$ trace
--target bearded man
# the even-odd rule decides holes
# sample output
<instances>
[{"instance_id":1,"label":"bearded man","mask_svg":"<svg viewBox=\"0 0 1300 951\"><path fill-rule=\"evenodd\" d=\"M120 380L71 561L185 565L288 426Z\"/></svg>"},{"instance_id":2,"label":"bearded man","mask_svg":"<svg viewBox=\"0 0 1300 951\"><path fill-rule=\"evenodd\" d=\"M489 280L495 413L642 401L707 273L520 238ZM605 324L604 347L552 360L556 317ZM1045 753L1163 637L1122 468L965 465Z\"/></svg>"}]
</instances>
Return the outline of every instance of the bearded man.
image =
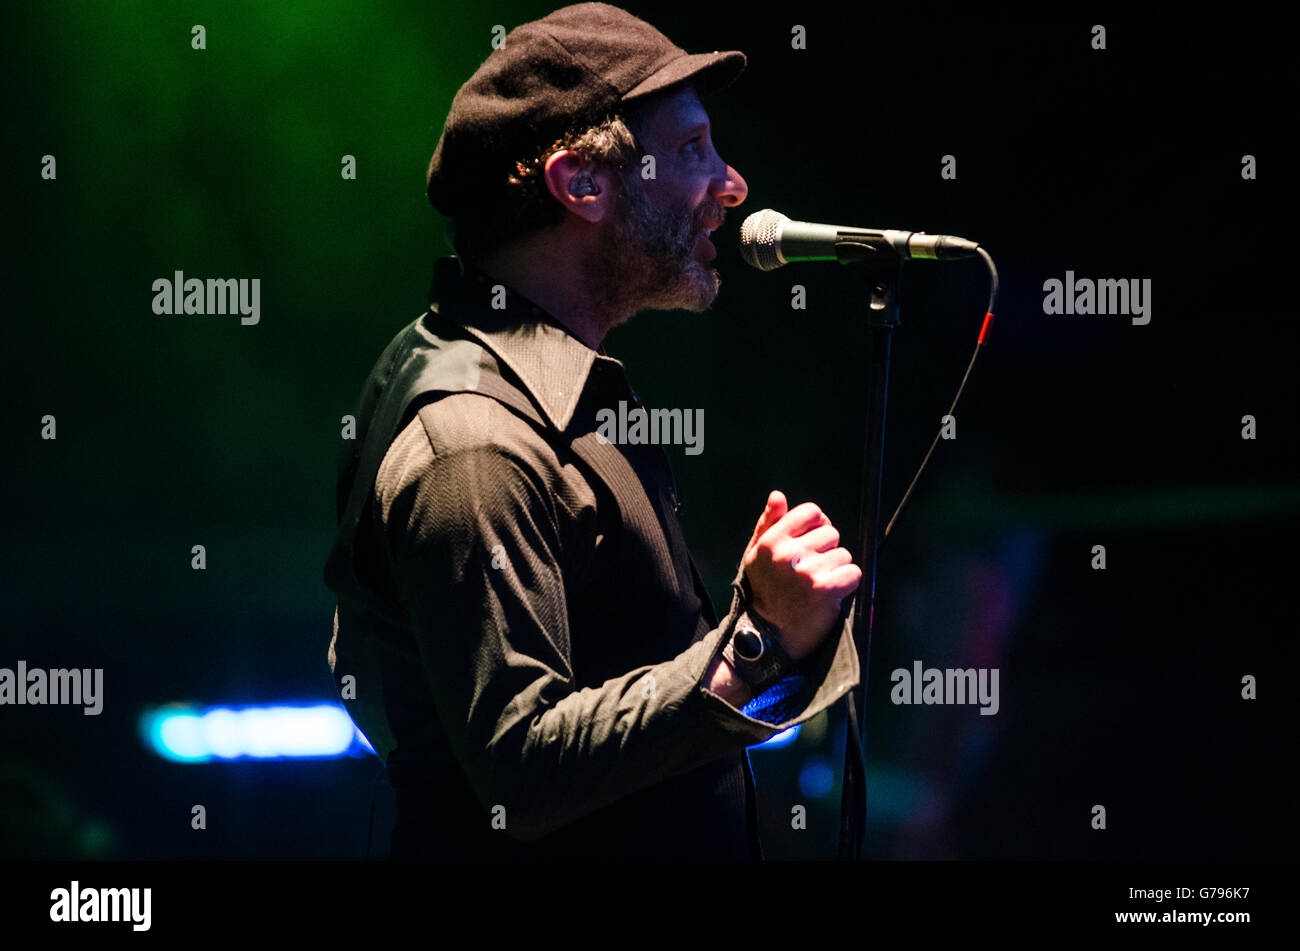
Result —
<instances>
[{"instance_id":1,"label":"bearded man","mask_svg":"<svg viewBox=\"0 0 1300 951\"><path fill-rule=\"evenodd\" d=\"M393 858L762 858L747 748L824 711L857 684L859 673L846 602L862 578L829 519L813 502L792 507L774 490L742 552L728 612L719 620L681 533L677 497L666 455L658 444L615 444L597 432L598 413L640 401L602 342L609 330L643 310L706 310L720 290L711 235L746 197L746 182L716 152L701 94L734 80L746 63L739 51L688 54L647 23L614 6L584 2L514 29L456 94L428 171L428 197L452 222L456 255L436 263L430 309L396 335L376 364L359 399L357 439L341 461L338 533L325 573L338 602L328 659L345 705L386 764L398 808L390 847Z\"/></svg>"}]
</instances>

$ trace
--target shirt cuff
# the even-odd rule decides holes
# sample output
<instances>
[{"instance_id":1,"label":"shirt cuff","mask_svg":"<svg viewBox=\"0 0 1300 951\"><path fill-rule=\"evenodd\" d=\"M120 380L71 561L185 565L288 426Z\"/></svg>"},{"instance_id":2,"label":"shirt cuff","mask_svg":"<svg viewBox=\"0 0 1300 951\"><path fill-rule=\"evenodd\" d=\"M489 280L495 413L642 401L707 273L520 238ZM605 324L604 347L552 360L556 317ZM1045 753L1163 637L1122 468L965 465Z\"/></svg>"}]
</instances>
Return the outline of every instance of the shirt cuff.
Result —
<instances>
[{"instance_id":1,"label":"shirt cuff","mask_svg":"<svg viewBox=\"0 0 1300 951\"><path fill-rule=\"evenodd\" d=\"M724 725L759 742L809 719L830 707L859 683L860 673L856 646L853 637L854 600L850 599L835 626L816 651L798 663L794 670L738 709L707 689L702 676L699 687L709 699L711 708ZM721 652L722 647L731 636L738 618L748 605L751 593L741 565L732 584L732 603L727 615L713 634L709 655L709 666Z\"/></svg>"}]
</instances>

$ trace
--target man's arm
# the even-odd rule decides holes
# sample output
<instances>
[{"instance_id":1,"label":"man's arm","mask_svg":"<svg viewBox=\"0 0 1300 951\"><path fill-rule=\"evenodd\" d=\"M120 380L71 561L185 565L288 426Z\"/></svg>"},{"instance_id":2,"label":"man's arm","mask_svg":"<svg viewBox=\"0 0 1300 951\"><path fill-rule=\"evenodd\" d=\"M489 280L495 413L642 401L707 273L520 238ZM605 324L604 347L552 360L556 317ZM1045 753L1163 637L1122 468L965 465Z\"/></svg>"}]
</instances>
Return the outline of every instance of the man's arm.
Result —
<instances>
[{"instance_id":1,"label":"man's arm","mask_svg":"<svg viewBox=\"0 0 1300 951\"><path fill-rule=\"evenodd\" d=\"M722 624L674 658L626 672L596 687L576 688L572 671L560 522L566 509L547 487L547 474L498 446L478 445L434 455L417 419L393 447L404 462L387 492L386 529L395 576L410 618L443 729L484 806L505 805L508 833L530 841L657 781L729 755L816 714L843 695L828 688L789 722L768 725L737 710L750 693L718 655L739 611L736 597ZM855 664L844 691L857 681Z\"/></svg>"},{"instance_id":2,"label":"man's arm","mask_svg":"<svg viewBox=\"0 0 1300 951\"><path fill-rule=\"evenodd\" d=\"M754 698L754 690L737 676L735 670L720 654L713 662L706 673L705 681L710 692L718 696L731 706L738 709L744 706Z\"/></svg>"}]
</instances>

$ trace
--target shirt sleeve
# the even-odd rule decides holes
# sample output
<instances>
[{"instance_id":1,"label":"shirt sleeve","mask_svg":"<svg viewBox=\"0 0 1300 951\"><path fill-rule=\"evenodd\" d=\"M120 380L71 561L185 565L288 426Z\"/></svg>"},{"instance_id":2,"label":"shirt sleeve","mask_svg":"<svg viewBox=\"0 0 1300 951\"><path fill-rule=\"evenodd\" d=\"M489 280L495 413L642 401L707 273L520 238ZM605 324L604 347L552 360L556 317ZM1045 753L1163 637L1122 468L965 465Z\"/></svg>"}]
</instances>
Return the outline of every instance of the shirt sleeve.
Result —
<instances>
[{"instance_id":1,"label":"shirt sleeve","mask_svg":"<svg viewBox=\"0 0 1300 951\"><path fill-rule=\"evenodd\" d=\"M469 445L436 453L417 418L393 446L400 461L378 479L389 555L398 591L409 618L442 727L455 754L484 807L505 806L507 833L529 842L655 782L740 751L824 710L857 683L857 661L847 627L831 638L839 645L811 696L804 696L785 720L775 724L748 716L706 689L706 673L740 614L740 584L734 583L731 609L718 627L677 656L626 672L595 687L577 688L572 671L562 538L567 511L550 488L555 474L540 470L532 453L514 451L509 444Z\"/></svg>"}]
</instances>

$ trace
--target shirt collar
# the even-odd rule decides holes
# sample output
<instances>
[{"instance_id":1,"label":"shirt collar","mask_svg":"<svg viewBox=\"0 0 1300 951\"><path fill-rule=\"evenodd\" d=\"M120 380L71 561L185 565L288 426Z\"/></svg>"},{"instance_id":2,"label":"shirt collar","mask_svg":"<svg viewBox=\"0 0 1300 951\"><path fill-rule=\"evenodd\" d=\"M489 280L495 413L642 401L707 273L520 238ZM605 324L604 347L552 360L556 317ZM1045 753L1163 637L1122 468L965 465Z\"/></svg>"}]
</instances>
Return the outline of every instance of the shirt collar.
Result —
<instances>
[{"instance_id":1,"label":"shirt collar","mask_svg":"<svg viewBox=\"0 0 1300 951\"><path fill-rule=\"evenodd\" d=\"M437 260L430 295L432 309L448 308L447 313L517 376L554 426L563 432L571 421L582 394L595 376L626 382L622 363L599 350L592 350L550 314L517 293L498 284L455 256Z\"/></svg>"}]
</instances>

